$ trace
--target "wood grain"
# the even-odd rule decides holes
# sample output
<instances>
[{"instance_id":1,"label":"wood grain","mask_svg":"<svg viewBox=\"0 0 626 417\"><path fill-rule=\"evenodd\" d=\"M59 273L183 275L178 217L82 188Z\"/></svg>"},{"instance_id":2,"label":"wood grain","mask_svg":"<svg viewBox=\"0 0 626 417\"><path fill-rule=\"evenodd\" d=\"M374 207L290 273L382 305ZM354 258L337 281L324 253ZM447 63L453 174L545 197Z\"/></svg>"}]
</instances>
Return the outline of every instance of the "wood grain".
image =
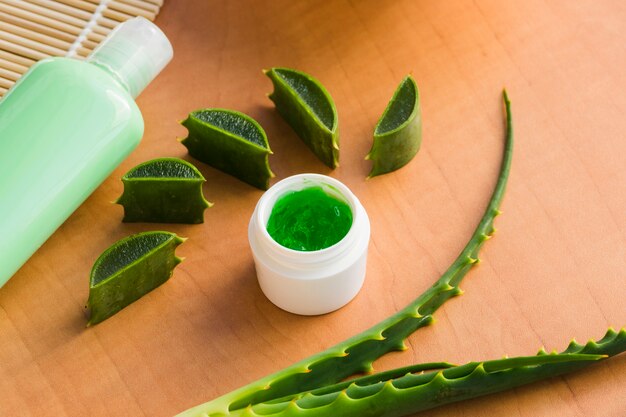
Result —
<instances>
[{"instance_id":1,"label":"wood grain","mask_svg":"<svg viewBox=\"0 0 626 417\"><path fill-rule=\"evenodd\" d=\"M464 285L465 295L446 304L436 315L437 323L410 337L410 351L387 356L375 364L379 370L421 361L446 360L457 362L536 353L537 348L563 349L573 336L580 341L600 337L609 325L626 326L626 94L626 7L620 1L410 1L166 1L157 20L175 46L175 60L138 100L147 124L142 144L0 291L0 416L169 416L256 379L354 334L400 308L432 283L459 252L481 215L497 173L503 141L501 90L506 85L512 99L517 141L509 185L495 238L485 245L481 266L470 273ZM202 226L121 224L122 208L109 203L122 193L121 175L135 164L157 156L189 157L176 139L186 133L176 122L198 107L229 107L253 116L266 129L274 155L269 159L278 180L303 171L329 174L348 184L369 212L372 228L366 284L355 300L337 312L319 317L300 317L280 311L263 296L257 284L246 235L247 222L262 192L197 162L206 179L205 196L215 203ZM83 314L91 265L104 248L130 233L164 228L190 238L178 251L187 258L168 283L96 327L86 329ZM626 416L626 356L622 355L576 374L419 414L428 417L479 416ZM260 69L278 65L298 68L317 76L335 98L340 117L341 167L331 172L314 157L275 112L265 95L272 87ZM373 128L399 80L411 72L420 86L424 124L422 149L413 162L397 172L365 181L370 165L363 158L371 145Z\"/></svg>"}]
</instances>

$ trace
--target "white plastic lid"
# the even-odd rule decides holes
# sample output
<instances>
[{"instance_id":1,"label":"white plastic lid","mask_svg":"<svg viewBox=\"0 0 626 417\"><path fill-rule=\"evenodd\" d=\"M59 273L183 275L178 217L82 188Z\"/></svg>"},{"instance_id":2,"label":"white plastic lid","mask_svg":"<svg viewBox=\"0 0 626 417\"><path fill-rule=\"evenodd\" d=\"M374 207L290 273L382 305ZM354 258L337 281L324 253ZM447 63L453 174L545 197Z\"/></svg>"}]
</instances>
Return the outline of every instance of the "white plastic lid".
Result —
<instances>
[{"instance_id":1,"label":"white plastic lid","mask_svg":"<svg viewBox=\"0 0 626 417\"><path fill-rule=\"evenodd\" d=\"M88 57L88 61L105 67L116 75L125 86L133 97L137 97L142 91L161 71L173 57L173 50L171 44L163 32L153 23L142 17L135 17L120 24L110 33Z\"/></svg>"}]
</instances>

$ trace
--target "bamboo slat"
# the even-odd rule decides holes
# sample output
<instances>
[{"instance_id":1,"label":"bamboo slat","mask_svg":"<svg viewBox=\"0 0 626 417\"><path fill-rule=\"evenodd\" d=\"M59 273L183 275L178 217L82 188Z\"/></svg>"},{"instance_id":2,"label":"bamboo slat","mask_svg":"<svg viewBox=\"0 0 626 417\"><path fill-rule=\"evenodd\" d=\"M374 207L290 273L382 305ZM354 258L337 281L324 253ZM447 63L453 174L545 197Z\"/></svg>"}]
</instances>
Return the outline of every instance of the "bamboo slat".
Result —
<instances>
[{"instance_id":1,"label":"bamboo slat","mask_svg":"<svg viewBox=\"0 0 626 417\"><path fill-rule=\"evenodd\" d=\"M0 77L2 77L10 81L15 81L22 75L18 73L13 71L1 68L0 69Z\"/></svg>"},{"instance_id":2,"label":"bamboo slat","mask_svg":"<svg viewBox=\"0 0 626 417\"><path fill-rule=\"evenodd\" d=\"M154 21L163 4L163 0L0 0L0 99L15 82L28 68L39 60L51 56L74 56L84 58L120 23L133 17L141 16Z\"/></svg>"},{"instance_id":3,"label":"bamboo slat","mask_svg":"<svg viewBox=\"0 0 626 417\"><path fill-rule=\"evenodd\" d=\"M1 78L0 79L0 88L9 89L14 83L14 82L7 79Z\"/></svg>"},{"instance_id":4,"label":"bamboo slat","mask_svg":"<svg viewBox=\"0 0 626 417\"><path fill-rule=\"evenodd\" d=\"M110 10L113 11L113 10L124 13L127 15L136 16L142 16L148 19L153 20L155 17L157 12L144 9L145 8L140 8L130 4L126 4L118 1L111 1L108 5Z\"/></svg>"},{"instance_id":5,"label":"bamboo slat","mask_svg":"<svg viewBox=\"0 0 626 417\"><path fill-rule=\"evenodd\" d=\"M98 43L102 41L105 37L106 36L93 32L92 32L88 34L86 38L87 39L93 42Z\"/></svg>"},{"instance_id":6,"label":"bamboo slat","mask_svg":"<svg viewBox=\"0 0 626 417\"><path fill-rule=\"evenodd\" d=\"M36 62L31 59L18 55L12 53L7 51L0 47L0 57L8 61L15 63L15 64L24 66L26 69Z\"/></svg>"},{"instance_id":7,"label":"bamboo slat","mask_svg":"<svg viewBox=\"0 0 626 417\"><path fill-rule=\"evenodd\" d=\"M90 13L94 13L96 11L98 4L91 3L87 1L81 0L57 0L57 2L65 4L81 10L84 10Z\"/></svg>"},{"instance_id":8,"label":"bamboo slat","mask_svg":"<svg viewBox=\"0 0 626 417\"><path fill-rule=\"evenodd\" d=\"M103 36L105 36L112 30L109 28L98 25L91 30L95 33L99 34Z\"/></svg>"},{"instance_id":9,"label":"bamboo slat","mask_svg":"<svg viewBox=\"0 0 626 417\"><path fill-rule=\"evenodd\" d=\"M23 27L0 21L0 31L4 31L10 33L18 38L22 38L31 42L38 43L65 50L71 46L72 42L61 40Z\"/></svg>"},{"instance_id":10,"label":"bamboo slat","mask_svg":"<svg viewBox=\"0 0 626 417\"><path fill-rule=\"evenodd\" d=\"M46 35L62 41L66 41L71 43L75 40L75 36L64 31L44 24L39 23L10 14L0 10L0 21L8 23Z\"/></svg>"},{"instance_id":11,"label":"bamboo slat","mask_svg":"<svg viewBox=\"0 0 626 417\"><path fill-rule=\"evenodd\" d=\"M0 57L0 70L4 69L10 71L12 71L21 75L22 74L28 69L28 66L22 65L18 63L14 62L13 62L2 57Z\"/></svg>"},{"instance_id":12,"label":"bamboo slat","mask_svg":"<svg viewBox=\"0 0 626 417\"><path fill-rule=\"evenodd\" d=\"M78 28L83 28L88 21L44 7L24 1L18 0L2 0L2 1L15 7L33 14L46 16L67 24L72 25Z\"/></svg>"},{"instance_id":13,"label":"bamboo slat","mask_svg":"<svg viewBox=\"0 0 626 417\"><path fill-rule=\"evenodd\" d=\"M9 40L4 39L6 35L0 31L0 49L22 57L37 61L45 58L51 55L38 51L34 50L24 46L15 44Z\"/></svg>"},{"instance_id":14,"label":"bamboo slat","mask_svg":"<svg viewBox=\"0 0 626 417\"><path fill-rule=\"evenodd\" d=\"M72 26L48 16L46 16L18 8L13 5L8 3L8 0L0 0L0 10L17 17L34 22L35 23L54 28L69 34L74 35L74 38L78 36L82 30L80 27Z\"/></svg>"},{"instance_id":15,"label":"bamboo slat","mask_svg":"<svg viewBox=\"0 0 626 417\"><path fill-rule=\"evenodd\" d=\"M159 6L142 1L138 0L120 0L118 1L111 1L110 6L116 8L124 6L147 11L156 15L159 11Z\"/></svg>"},{"instance_id":16,"label":"bamboo slat","mask_svg":"<svg viewBox=\"0 0 626 417\"><path fill-rule=\"evenodd\" d=\"M92 13L82 10L78 8L66 5L59 1L41 0L22 0L23 2L32 4L37 5L43 8L50 10L80 19L86 22L91 18Z\"/></svg>"},{"instance_id":17,"label":"bamboo slat","mask_svg":"<svg viewBox=\"0 0 626 417\"><path fill-rule=\"evenodd\" d=\"M35 51L42 52L48 56L57 55L62 55L66 52L63 49L41 42L34 41L25 37L16 35L0 28L0 38L5 41L17 47L23 47Z\"/></svg>"}]
</instances>

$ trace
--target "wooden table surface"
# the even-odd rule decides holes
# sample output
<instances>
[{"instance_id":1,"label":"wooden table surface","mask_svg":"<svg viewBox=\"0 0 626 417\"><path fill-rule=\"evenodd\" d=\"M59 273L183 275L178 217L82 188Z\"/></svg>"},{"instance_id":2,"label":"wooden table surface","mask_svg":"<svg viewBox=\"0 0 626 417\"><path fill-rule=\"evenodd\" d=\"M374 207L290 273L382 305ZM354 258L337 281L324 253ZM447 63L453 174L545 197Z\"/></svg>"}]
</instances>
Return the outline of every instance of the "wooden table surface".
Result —
<instances>
[{"instance_id":1,"label":"wooden table surface","mask_svg":"<svg viewBox=\"0 0 626 417\"><path fill-rule=\"evenodd\" d=\"M516 138L512 171L496 236L483 247L482 262L461 284L466 294L450 301L436 313L436 325L419 330L409 340L410 350L389 355L374 364L378 370L426 361L445 360L455 362L534 354L539 347L562 350L573 336L580 341L601 337L608 326L626 326L626 40L626 6L617 0L440 1L167 1L157 21L175 45L175 59L138 99L147 124L143 142L0 291L0 416L169 416L236 388L351 336L401 308L438 278L462 248L481 215L495 181L503 144L501 90L505 85L511 96ZM201 107L231 108L251 115L265 128L274 153L269 160L278 180L300 172L319 172L338 178L352 189L369 212L372 228L366 283L359 295L343 309L320 317L302 317L281 311L265 298L258 286L247 238L247 222L262 192L196 161L206 178L205 195L216 205L206 212L204 225L122 224L122 207L109 203L122 193L121 174L136 164L155 157L176 156L191 160L176 139L187 132L176 122ZM507 392L424 412L419 416L626 416L626 354L576 373ZM185 259L169 282L101 324L86 329L83 308L88 295L88 275L94 261L111 243L134 232L165 229L190 238L178 251ZM273 66L295 67L315 75L336 99L341 131L341 166L333 172L323 166L280 118L266 96L272 85L260 70ZM398 82L411 72L420 86L423 121L423 149L409 165L394 173L365 181L371 163L363 159L371 145L373 128Z\"/></svg>"}]
</instances>

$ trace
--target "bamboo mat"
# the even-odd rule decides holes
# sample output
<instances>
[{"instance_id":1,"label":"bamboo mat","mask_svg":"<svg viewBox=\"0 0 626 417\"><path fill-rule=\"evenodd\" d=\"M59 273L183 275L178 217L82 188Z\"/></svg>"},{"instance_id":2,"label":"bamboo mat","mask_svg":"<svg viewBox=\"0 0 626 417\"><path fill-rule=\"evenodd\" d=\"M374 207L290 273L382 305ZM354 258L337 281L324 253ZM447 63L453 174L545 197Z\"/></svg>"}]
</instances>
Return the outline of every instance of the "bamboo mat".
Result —
<instances>
[{"instance_id":1,"label":"bamboo mat","mask_svg":"<svg viewBox=\"0 0 626 417\"><path fill-rule=\"evenodd\" d=\"M84 59L115 26L131 17L142 16L153 21L165 0L0 0L0 98L29 67L39 60L51 56L73 56Z\"/></svg>"}]
</instances>

